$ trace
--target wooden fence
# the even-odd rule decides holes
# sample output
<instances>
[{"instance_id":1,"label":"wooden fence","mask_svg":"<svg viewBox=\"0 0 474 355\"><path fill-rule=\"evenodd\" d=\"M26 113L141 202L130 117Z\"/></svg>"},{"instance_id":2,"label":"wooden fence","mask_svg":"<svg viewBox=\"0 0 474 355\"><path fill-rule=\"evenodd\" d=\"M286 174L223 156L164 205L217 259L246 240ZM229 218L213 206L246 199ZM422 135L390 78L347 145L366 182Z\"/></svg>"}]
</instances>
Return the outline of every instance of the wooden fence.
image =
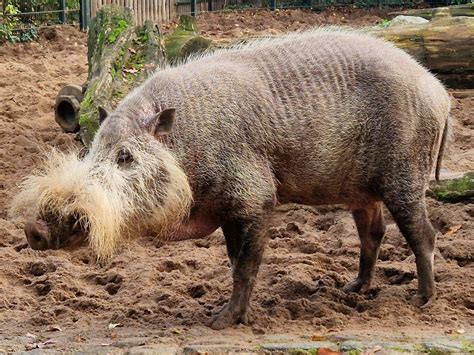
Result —
<instances>
[{"instance_id":1,"label":"wooden fence","mask_svg":"<svg viewBox=\"0 0 474 355\"><path fill-rule=\"evenodd\" d=\"M106 0L91 0L91 17L95 17L96 13L102 6L107 5L114 4L131 8L134 12L137 25L142 25L147 19L157 23L163 24L175 19L179 15L184 14L191 15L191 5L189 0ZM197 12L222 10L226 4L226 0L209 0L204 2L197 2Z\"/></svg>"}]
</instances>

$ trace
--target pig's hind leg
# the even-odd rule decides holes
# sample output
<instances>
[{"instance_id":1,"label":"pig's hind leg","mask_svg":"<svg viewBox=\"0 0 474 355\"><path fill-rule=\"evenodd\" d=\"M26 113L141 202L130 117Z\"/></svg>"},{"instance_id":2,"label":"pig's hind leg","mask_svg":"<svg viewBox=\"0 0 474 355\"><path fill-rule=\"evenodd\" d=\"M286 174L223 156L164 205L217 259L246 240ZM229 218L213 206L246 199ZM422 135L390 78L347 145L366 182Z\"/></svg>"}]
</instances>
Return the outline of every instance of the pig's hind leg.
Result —
<instances>
[{"instance_id":1,"label":"pig's hind leg","mask_svg":"<svg viewBox=\"0 0 474 355\"><path fill-rule=\"evenodd\" d=\"M359 270L357 278L353 281L344 286L344 290L348 292L360 292L364 293L370 289L371 282L374 274L375 266L382 240L385 233L385 225L382 212L382 202L376 202L368 205L361 209L352 210L353 217L355 221L360 240L360 249Z\"/></svg>"},{"instance_id":2,"label":"pig's hind leg","mask_svg":"<svg viewBox=\"0 0 474 355\"><path fill-rule=\"evenodd\" d=\"M425 201L424 190L420 188L417 192L411 191L405 187L404 189L395 189L398 191L386 191L384 198L385 204L391 213L401 232L407 241L415 256L418 281L418 296L421 302L420 304L422 308L429 306L435 298L436 292L434 276L434 250L436 237L436 233L428 218Z\"/></svg>"}]
</instances>

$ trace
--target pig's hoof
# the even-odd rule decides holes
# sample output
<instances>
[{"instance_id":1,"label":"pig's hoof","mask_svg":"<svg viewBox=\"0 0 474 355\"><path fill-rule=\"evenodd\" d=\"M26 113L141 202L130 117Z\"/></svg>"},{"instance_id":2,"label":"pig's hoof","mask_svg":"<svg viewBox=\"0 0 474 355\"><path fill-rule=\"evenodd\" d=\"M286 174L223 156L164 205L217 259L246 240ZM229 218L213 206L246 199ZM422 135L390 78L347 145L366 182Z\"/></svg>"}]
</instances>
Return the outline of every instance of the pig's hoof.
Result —
<instances>
[{"instance_id":1,"label":"pig's hoof","mask_svg":"<svg viewBox=\"0 0 474 355\"><path fill-rule=\"evenodd\" d=\"M426 296L421 295L417 295L414 297L416 305L421 309L425 309L431 307L434 301L435 301L436 295Z\"/></svg>"},{"instance_id":2,"label":"pig's hoof","mask_svg":"<svg viewBox=\"0 0 474 355\"><path fill-rule=\"evenodd\" d=\"M239 322L246 323L247 319L246 313L242 314L239 314L231 309L234 307L230 307L228 303L215 315L208 321L207 325L213 329L220 330L231 326Z\"/></svg>"},{"instance_id":3,"label":"pig's hoof","mask_svg":"<svg viewBox=\"0 0 474 355\"><path fill-rule=\"evenodd\" d=\"M343 287L343 291L348 292L364 293L368 291L370 288L370 282L367 282L358 278L357 277L354 281L350 282Z\"/></svg>"}]
</instances>

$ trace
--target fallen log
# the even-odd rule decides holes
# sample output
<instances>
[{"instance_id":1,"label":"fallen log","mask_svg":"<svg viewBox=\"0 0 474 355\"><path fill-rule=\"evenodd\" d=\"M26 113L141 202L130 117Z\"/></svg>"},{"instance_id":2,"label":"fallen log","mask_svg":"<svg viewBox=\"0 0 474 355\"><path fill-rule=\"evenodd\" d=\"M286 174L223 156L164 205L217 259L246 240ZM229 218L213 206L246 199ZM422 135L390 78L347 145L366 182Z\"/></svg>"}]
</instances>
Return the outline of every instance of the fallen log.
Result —
<instances>
[{"instance_id":1,"label":"fallen log","mask_svg":"<svg viewBox=\"0 0 474 355\"><path fill-rule=\"evenodd\" d=\"M398 47L406 51L434 73L448 86L453 88L474 89L474 17L441 17L425 24L413 25L406 25L375 29L369 30L374 34L394 43Z\"/></svg>"},{"instance_id":2,"label":"fallen log","mask_svg":"<svg viewBox=\"0 0 474 355\"><path fill-rule=\"evenodd\" d=\"M436 17L447 16L467 16L474 17L474 3L469 3L471 4L455 5L446 7L442 7L421 9L413 9L401 11L393 12L389 15L395 16L400 15L415 16L422 17L428 20L430 20Z\"/></svg>"}]
</instances>

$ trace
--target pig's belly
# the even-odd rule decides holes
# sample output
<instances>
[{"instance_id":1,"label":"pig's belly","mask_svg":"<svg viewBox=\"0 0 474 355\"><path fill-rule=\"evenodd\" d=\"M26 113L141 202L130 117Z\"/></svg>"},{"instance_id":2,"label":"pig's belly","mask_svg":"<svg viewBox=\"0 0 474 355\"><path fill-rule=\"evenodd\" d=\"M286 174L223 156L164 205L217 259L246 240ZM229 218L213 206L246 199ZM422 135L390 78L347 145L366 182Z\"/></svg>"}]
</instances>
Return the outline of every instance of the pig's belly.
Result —
<instances>
[{"instance_id":1,"label":"pig's belly","mask_svg":"<svg viewBox=\"0 0 474 355\"><path fill-rule=\"evenodd\" d=\"M321 185L313 184L308 186L304 186L292 184L280 184L277 190L277 196L278 202L282 204L287 203L295 203L315 206L320 205L345 204L351 208L360 208L365 206L369 203L380 201L381 199L363 188L339 185L341 186Z\"/></svg>"}]
</instances>

